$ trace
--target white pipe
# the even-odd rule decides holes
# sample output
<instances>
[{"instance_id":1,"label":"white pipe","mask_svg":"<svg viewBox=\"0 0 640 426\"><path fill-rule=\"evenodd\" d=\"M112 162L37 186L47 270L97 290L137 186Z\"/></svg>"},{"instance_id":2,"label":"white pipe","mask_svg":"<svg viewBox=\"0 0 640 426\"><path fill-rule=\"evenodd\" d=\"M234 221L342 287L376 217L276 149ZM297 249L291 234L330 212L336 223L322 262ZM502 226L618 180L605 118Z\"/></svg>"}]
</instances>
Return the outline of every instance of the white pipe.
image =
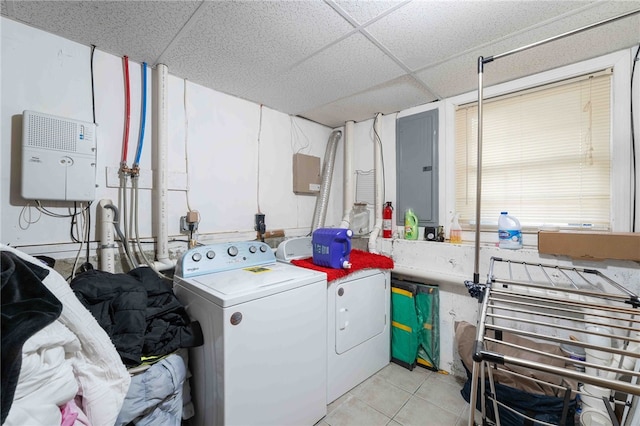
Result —
<instances>
[{"instance_id":1,"label":"white pipe","mask_svg":"<svg viewBox=\"0 0 640 426\"><path fill-rule=\"evenodd\" d=\"M156 260L153 265L149 265L154 269L160 271L172 268L176 263L169 258L168 241L168 210L167 206L168 188L168 175L167 171L168 153L168 66L159 63L156 68L156 76L154 83L156 88L154 97L155 103L155 117L153 121L154 130L156 169L154 174L153 197L153 214L156 239Z\"/></svg>"},{"instance_id":2,"label":"white pipe","mask_svg":"<svg viewBox=\"0 0 640 426\"><path fill-rule=\"evenodd\" d=\"M375 200L373 208L374 208L375 218L374 226L370 235L368 245L368 251L372 253L378 253L376 246L377 238L382 228L382 211L384 182L382 182L382 160L381 141L377 140L380 134L380 120L382 114L378 113L374 122L374 157L375 179Z\"/></svg>"},{"instance_id":3,"label":"white pipe","mask_svg":"<svg viewBox=\"0 0 640 426\"><path fill-rule=\"evenodd\" d=\"M339 228L350 228L350 214L353 208L354 196L353 160L353 141L354 121L349 121L345 123L344 145L344 153L343 176L344 180L343 201L343 207L344 211L342 220L340 224Z\"/></svg>"},{"instance_id":4,"label":"white pipe","mask_svg":"<svg viewBox=\"0 0 640 426\"><path fill-rule=\"evenodd\" d=\"M108 199L103 199L99 201L100 223L99 231L100 251L100 270L108 272L115 273L115 258L114 251L116 248L114 234L114 212L104 206L108 205L112 205L112 201Z\"/></svg>"}]
</instances>

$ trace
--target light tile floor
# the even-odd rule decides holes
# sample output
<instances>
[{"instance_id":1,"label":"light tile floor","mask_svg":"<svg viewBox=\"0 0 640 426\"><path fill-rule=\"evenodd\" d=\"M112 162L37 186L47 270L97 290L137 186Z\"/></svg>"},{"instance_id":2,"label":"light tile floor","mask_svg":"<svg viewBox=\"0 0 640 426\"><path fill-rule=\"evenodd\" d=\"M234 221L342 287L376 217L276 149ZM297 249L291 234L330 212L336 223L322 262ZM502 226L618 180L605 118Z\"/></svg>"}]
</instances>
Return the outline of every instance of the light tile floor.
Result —
<instances>
[{"instance_id":1,"label":"light tile floor","mask_svg":"<svg viewBox=\"0 0 640 426\"><path fill-rule=\"evenodd\" d=\"M411 371L392 362L380 371L327 406L327 414L316 426L386 426L464 426L468 424L469 406L459 393L464 382L452 375L442 374L418 367ZM479 417L475 417L478 424Z\"/></svg>"}]
</instances>

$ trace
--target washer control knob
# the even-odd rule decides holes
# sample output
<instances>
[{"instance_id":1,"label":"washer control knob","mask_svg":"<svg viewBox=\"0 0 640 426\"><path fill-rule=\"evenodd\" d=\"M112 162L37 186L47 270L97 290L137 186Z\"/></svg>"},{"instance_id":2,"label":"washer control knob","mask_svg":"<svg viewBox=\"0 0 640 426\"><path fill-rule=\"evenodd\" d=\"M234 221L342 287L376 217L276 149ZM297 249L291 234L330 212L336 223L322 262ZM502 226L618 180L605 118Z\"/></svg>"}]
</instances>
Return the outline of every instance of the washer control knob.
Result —
<instances>
[{"instance_id":1,"label":"washer control knob","mask_svg":"<svg viewBox=\"0 0 640 426\"><path fill-rule=\"evenodd\" d=\"M254 246L250 246L249 249L250 253L254 254L255 252L256 254L257 248Z\"/></svg>"},{"instance_id":2,"label":"washer control knob","mask_svg":"<svg viewBox=\"0 0 640 426\"><path fill-rule=\"evenodd\" d=\"M215 252L213 250L209 250L206 254L206 257L209 259L213 259L215 256Z\"/></svg>"},{"instance_id":3,"label":"washer control knob","mask_svg":"<svg viewBox=\"0 0 640 426\"><path fill-rule=\"evenodd\" d=\"M267 246L263 245L260 246L260 251L264 253L265 252L267 251Z\"/></svg>"},{"instance_id":4,"label":"washer control knob","mask_svg":"<svg viewBox=\"0 0 640 426\"><path fill-rule=\"evenodd\" d=\"M201 260L202 256L200 253L197 252L192 255L192 260L195 262L199 262Z\"/></svg>"},{"instance_id":5,"label":"washer control knob","mask_svg":"<svg viewBox=\"0 0 640 426\"><path fill-rule=\"evenodd\" d=\"M243 316L241 312L235 312L231 315L230 319L230 323L235 326L236 325L240 324L240 323L242 320Z\"/></svg>"},{"instance_id":6,"label":"washer control knob","mask_svg":"<svg viewBox=\"0 0 640 426\"><path fill-rule=\"evenodd\" d=\"M229 256L233 257L237 256L238 252L238 250L236 246L232 246L228 248L227 252L229 255Z\"/></svg>"}]
</instances>

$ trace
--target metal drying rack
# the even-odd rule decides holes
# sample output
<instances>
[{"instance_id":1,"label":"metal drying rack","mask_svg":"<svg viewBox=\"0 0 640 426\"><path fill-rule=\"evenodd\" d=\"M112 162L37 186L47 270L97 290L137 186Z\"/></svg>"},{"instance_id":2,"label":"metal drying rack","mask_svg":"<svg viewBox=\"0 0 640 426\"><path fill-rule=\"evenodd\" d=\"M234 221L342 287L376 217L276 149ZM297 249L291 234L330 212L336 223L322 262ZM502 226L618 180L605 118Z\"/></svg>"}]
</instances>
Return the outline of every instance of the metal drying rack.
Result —
<instances>
[{"instance_id":1,"label":"metal drying rack","mask_svg":"<svg viewBox=\"0 0 640 426\"><path fill-rule=\"evenodd\" d=\"M496 398L495 377L497 371L514 376L516 380L536 382L538 386L556 389L557 396L564 398L564 409L559 424L564 425L569 414L569 401L579 394L593 405L601 404L600 411L608 413L613 425L624 424L635 397L640 395L640 354L628 349L630 344L635 348L640 342L640 301L636 295L596 270L509 261L491 257L487 283L483 285L466 282L472 296L478 298L482 303L473 356L474 361L472 378L471 407L476 407L479 377L487 377L490 389L486 391L485 380L480 380L480 394L483 425L491 421L500 426L499 406L541 425L552 425L517 412ZM613 360L606 365L590 362L598 359L588 356L585 361L511 343L502 339L507 333L535 341L583 348L588 353L598 354L599 359ZM612 390L602 401L587 392L579 384ZM539 355L546 360L560 360L562 364L531 361L527 353ZM494 419L488 421L485 409L487 400L493 404ZM618 422L612 405L623 405L622 421ZM542 373L526 376L517 372L518 367ZM522 356L504 355L507 347L521 352ZM469 426L474 424L475 410L470 409ZM546 381L540 377L552 377L556 380ZM632 369L623 368L632 361Z\"/></svg>"},{"instance_id":2,"label":"metal drying rack","mask_svg":"<svg viewBox=\"0 0 640 426\"><path fill-rule=\"evenodd\" d=\"M498 406L510 411L515 411L495 398L495 373L499 370L506 374L556 389L564 397L564 407L559 424L564 425L569 413L568 402L578 394L588 397L578 383L612 390L609 396L601 401L614 426L620 425L610 404L624 405L622 425L634 400L640 395L639 377L640 361L636 358L632 372L618 367L600 365L585 361L571 360L573 366L565 368L543 362L535 362L523 357L506 355L500 350L514 345L499 338L508 333L541 342L574 345L608 358L619 357L621 366L629 359L640 355L627 350L628 345L640 343L637 333L640 328L640 322L637 318L640 302L637 295L595 270L516 262L492 257L486 284L480 284L479 265L482 173L483 79L484 65L508 56L640 13L640 8L632 11L493 56L478 58L478 126L475 248L473 281L464 281L470 294L482 303L473 355L473 366L470 405L469 426L473 425L478 392L478 378L488 376L490 393L485 392L485 380L480 380L483 424L487 424L485 399L492 401L496 424L500 425ZM508 366L518 367L561 378L560 385L514 372ZM526 347L515 347L527 354L535 353L551 360L564 357ZM552 425L522 414L518 413L539 425ZM598 329L604 323L612 331L612 335ZM594 343L611 339L612 345ZM625 395L623 400L616 399L620 394Z\"/></svg>"}]
</instances>

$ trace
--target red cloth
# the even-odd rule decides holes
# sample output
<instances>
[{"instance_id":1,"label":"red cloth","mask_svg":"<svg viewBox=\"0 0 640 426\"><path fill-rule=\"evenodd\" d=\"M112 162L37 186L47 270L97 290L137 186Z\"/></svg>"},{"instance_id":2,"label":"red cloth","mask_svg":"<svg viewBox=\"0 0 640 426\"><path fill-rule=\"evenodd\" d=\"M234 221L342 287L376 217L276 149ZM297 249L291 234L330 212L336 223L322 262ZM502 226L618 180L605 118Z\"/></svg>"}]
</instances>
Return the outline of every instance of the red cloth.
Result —
<instances>
[{"instance_id":1,"label":"red cloth","mask_svg":"<svg viewBox=\"0 0 640 426\"><path fill-rule=\"evenodd\" d=\"M350 261L352 265L350 269L336 269L319 266L314 264L312 257L301 259L292 260L291 263L298 266L319 271L326 273L328 282L344 277L352 273L360 270L376 268L381 269L393 269L394 263L392 259L386 256L367 252L353 248L350 253Z\"/></svg>"}]
</instances>

